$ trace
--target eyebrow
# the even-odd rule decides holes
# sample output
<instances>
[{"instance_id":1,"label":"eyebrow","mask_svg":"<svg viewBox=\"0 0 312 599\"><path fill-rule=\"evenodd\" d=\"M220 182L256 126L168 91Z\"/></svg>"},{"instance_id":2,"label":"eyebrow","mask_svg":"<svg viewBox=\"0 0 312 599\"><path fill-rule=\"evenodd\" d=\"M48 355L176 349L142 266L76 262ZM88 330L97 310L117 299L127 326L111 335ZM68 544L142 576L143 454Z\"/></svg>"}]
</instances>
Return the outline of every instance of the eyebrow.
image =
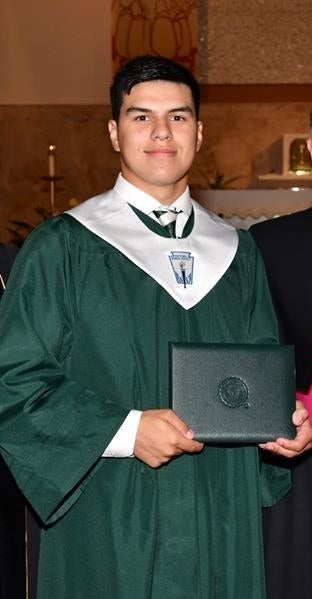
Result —
<instances>
[{"instance_id":1,"label":"eyebrow","mask_svg":"<svg viewBox=\"0 0 312 599\"><path fill-rule=\"evenodd\" d=\"M188 113L193 114L194 112L191 107L187 105L182 105L184 106L180 106L173 108L172 108L167 112L169 113L184 112ZM150 113L154 111L153 110L148 108L136 106L130 106L126 111L127 114L134 112Z\"/></svg>"}]
</instances>

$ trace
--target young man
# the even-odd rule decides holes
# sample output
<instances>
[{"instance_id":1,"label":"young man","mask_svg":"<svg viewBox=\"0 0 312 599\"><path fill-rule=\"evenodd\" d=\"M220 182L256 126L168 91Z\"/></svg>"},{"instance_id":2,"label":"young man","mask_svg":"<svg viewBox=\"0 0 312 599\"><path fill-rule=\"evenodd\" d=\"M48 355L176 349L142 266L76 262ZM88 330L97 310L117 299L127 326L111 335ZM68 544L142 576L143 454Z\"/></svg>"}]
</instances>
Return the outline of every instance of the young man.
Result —
<instances>
[{"instance_id":1,"label":"young man","mask_svg":"<svg viewBox=\"0 0 312 599\"><path fill-rule=\"evenodd\" d=\"M0 435L2 452L24 493L42 521L38 599L184 599L190 597L205 599L265 599L261 531L261 506L276 502L289 488L288 472L262 465L258 447L205 447L194 439L194 432L169 407L169 341L246 343L277 342L276 325L261 260L249 233L239 233L191 201L187 184L189 170L202 141L202 124L198 119L199 87L187 69L162 57L140 57L126 64L116 75L111 91L113 117L108 126L114 149L120 153L121 171L114 189L44 223L28 238L17 260L4 305L0 357ZM305 410L300 408L292 416L299 430L295 440L278 439L264 447L291 457L311 446L312 431Z\"/></svg>"}]
</instances>

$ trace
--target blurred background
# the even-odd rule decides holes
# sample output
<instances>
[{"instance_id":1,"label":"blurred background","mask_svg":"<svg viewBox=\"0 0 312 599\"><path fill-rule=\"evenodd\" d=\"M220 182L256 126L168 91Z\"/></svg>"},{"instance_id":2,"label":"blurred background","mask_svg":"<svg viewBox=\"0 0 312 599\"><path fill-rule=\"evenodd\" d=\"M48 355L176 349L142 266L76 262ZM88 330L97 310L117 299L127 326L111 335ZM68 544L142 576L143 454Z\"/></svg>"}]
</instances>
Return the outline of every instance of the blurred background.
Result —
<instances>
[{"instance_id":1,"label":"blurred background","mask_svg":"<svg viewBox=\"0 0 312 599\"><path fill-rule=\"evenodd\" d=\"M110 117L109 85L116 66L136 55L146 53L164 54L182 62L191 68L201 83L203 100L201 114L205 135L204 144L191 172L192 194L212 209L239 224L303 208L312 204L312 170L304 146L309 130L309 115L312 102L312 54L310 36L312 17L312 0L294 3L283 0L249 0L248 5L242 0L166 0L101 0L49 2L38 0L1 0L0 8L0 241L19 243L34 225L54 211L61 211L111 187L118 171L119 159L111 149L107 134L107 121ZM51 167L54 178L54 201L51 207ZM47 151L53 145L53 165Z\"/></svg>"}]
</instances>

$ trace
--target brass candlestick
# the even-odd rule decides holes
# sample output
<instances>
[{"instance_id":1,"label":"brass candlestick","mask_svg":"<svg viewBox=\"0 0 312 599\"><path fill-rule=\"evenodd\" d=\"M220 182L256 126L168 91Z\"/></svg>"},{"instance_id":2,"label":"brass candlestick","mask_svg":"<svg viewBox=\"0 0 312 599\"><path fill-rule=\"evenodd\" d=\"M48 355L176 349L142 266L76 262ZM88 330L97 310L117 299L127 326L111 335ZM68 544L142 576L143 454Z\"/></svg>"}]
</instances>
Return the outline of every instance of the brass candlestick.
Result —
<instances>
[{"instance_id":1,"label":"brass candlestick","mask_svg":"<svg viewBox=\"0 0 312 599\"><path fill-rule=\"evenodd\" d=\"M58 176L52 175L54 176L46 175L48 176L43 176L40 178L48 182L49 182L50 200L50 209L51 215L53 215L57 213L57 211L55 205L55 200L56 182L62 180L63 178L62 176Z\"/></svg>"},{"instance_id":2,"label":"brass candlestick","mask_svg":"<svg viewBox=\"0 0 312 599\"><path fill-rule=\"evenodd\" d=\"M56 145L50 145L48 149L48 175L41 178L49 182L50 190L50 211L52 216L57 212L55 205L55 190L56 182L64 177L55 175L56 165Z\"/></svg>"}]
</instances>

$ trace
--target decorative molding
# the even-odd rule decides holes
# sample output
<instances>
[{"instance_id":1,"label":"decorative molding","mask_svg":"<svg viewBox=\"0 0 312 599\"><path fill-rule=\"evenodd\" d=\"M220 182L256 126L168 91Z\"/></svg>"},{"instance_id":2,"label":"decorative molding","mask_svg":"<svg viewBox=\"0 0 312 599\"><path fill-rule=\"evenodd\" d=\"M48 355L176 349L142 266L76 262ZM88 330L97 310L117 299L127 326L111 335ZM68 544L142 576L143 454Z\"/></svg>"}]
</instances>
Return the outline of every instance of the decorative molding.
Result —
<instances>
[{"instance_id":1,"label":"decorative molding","mask_svg":"<svg viewBox=\"0 0 312 599\"><path fill-rule=\"evenodd\" d=\"M312 106L312 84L221 84L201 84L201 101L204 103L240 103L291 102L311 102Z\"/></svg>"}]
</instances>

